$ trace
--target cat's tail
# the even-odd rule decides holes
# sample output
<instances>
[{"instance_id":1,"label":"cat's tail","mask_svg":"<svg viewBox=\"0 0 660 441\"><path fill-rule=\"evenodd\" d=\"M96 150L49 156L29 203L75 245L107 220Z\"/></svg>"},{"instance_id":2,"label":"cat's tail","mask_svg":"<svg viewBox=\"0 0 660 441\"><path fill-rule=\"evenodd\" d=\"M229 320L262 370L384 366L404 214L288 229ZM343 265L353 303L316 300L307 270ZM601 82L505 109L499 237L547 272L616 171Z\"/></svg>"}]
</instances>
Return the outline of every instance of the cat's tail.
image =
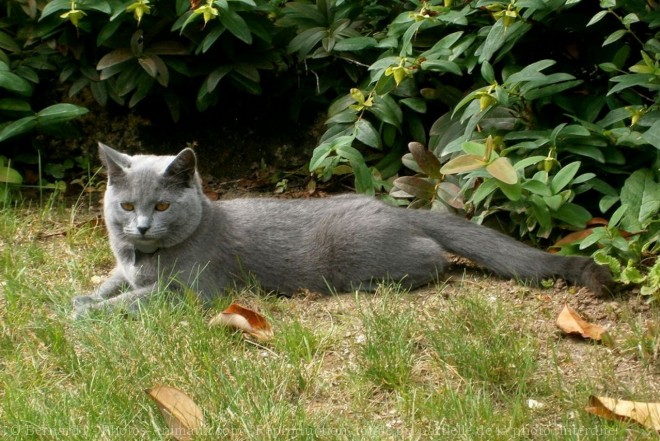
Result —
<instances>
[{"instance_id":1,"label":"cat's tail","mask_svg":"<svg viewBox=\"0 0 660 441\"><path fill-rule=\"evenodd\" d=\"M481 226L452 214L429 212L429 216L418 217L423 224L422 228L448 251L471 260L503 277L511 277L536 282L548 278L560 277L573 284L584 286L598 294L612 291L613 285L612 277L608 268L597 264L590 258L586 257L554 255L523 244L506 235L489 228Z\"/></svg>"}]
</instances>

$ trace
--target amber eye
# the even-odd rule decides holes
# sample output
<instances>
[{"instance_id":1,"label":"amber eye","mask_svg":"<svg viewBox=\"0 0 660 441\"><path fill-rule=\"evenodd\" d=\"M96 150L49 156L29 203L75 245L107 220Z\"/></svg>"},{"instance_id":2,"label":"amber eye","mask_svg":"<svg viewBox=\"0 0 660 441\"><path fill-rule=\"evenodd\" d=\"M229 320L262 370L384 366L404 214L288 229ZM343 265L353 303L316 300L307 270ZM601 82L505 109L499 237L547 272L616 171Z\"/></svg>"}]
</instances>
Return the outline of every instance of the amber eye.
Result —
<instances>
[{"instance_id":1,"label":"amber eye","mask_svg":"<svg viewBox=\"0 0 660 441\"><path fill-rule=\"evenodd\" d=\"M170 206L170 204L166 202L161 202L155 205L155 210L161 212L167 210Z\"/></svg>"},{"instance_id":2,"label":"amber eye","mask_svg":"<svg viewBox=\"0 0 660 441\"><path fill-rule=\"evenodd\" d=\"M121 208L125 210L126 211L133 211L135 207L134 206L132 203L124 202L120 204Z\"/></svg>"}]
</instances>

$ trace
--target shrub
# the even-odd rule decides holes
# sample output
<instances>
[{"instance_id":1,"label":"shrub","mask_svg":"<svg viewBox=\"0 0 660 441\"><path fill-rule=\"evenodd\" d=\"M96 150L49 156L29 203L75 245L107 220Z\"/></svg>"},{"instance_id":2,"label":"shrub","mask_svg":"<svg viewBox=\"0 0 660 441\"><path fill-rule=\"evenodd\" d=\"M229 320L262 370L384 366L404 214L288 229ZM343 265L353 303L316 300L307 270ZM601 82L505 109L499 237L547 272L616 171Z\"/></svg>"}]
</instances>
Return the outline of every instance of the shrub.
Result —
<instances>
[{"instance_id":1,"label":"shrub","mask_svg":"<svg viewBox=\"0 0 660 441\"><path fill-rule=\"evenodd\" d=\"M352 171L358 191L372 193L380 187L389 188L392 199L412 201L411 206L461 210L479 222L492 215L509 217L504 225L523 238L557 240L564 229L575 231L557 244L563 252L595 251L634 264L654 261L659 247L660 215L659 183L660 115L658 107L660 44L654 31L659 13L646 3L603 0L599 6L568 0L541 2L518 0L507 2L482 0L465 3L405 2L413 8L396 16L371 46L381 50L377 60L369 66L369 75L330 107L327 130L309 166L321 180ZM398 172L402 144L413 141L401 161L416 175L387 180Z\"/></svg>"},{"instance_id":2,"label":"shrub","mask_svg":"<svg viewBox=\"0 0 660 441\"><path fill-rule=\"evenodd\" d=\"M37 14L35 2L13 2L6 3L5 14L0 20L0 146L3 150L0 160L0 201L6 201L11 190L23 183L23 176L14 168L11 158L15 152L8 148L8 142L15 143L17 137L36 132L56 136L62 136L72 132L67 122L86 113L87 109L73 104L59 103L46 106L38 91L46 85L57 69L54 59L58 59L59 55L55 47L35 38ZM23 152L23 160L38 162L34 155ZM37 182L41 186L47 185L54 188L60 188L62 183ZM39 146L34 141L33 146L38 150Z\"/></svg>"}]
</instances>

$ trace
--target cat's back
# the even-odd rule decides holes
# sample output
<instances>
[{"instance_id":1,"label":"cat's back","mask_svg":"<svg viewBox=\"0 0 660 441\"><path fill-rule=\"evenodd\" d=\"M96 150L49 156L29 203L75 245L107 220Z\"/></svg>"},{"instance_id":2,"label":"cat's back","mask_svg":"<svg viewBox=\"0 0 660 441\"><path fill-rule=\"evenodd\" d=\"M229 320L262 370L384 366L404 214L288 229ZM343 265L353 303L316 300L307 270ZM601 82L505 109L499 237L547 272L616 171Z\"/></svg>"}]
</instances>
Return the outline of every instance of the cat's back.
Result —
<instances>
[{"instance_id":1,"label":"cat's back","mask_svg":"<svg viewBox=\"0 0 660 441\"><path fill-rule=\"evenodd\" d=\"M266 217L270 219L283 218L304 218L334 215L382 208L382 203L370 197L351 194L321 198L295 199L284 199L265 197L240 198L213 202L216 210L231 216L236 216L252 218L259 217Z\"/></svg>"}]
</instances>

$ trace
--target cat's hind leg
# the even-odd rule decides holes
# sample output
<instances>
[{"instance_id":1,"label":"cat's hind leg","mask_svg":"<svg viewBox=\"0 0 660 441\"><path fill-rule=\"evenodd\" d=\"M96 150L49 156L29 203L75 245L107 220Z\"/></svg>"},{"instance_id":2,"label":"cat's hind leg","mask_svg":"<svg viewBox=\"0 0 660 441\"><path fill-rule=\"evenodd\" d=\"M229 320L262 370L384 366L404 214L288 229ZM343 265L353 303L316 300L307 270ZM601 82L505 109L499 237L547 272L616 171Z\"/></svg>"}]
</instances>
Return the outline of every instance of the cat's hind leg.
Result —
<instances>
[{"instance_id":1,"label":"cat's hind leg","mask_svg":"<svg viewBox=\"0 0 660 441\"><path fill-rule=\"evenodd\" d=\"M379 255L371 262L363 262L362 271L368 269L368 277L356 277L351 281L350 288L373 292L383 283L395 283L406 289L411 289L423 286L436 280L444 271L448 263L444 249L434 239L420 236L405 239L401 236L395 239L388 247L389 253Z\"/></svg>"}]
</instances>

